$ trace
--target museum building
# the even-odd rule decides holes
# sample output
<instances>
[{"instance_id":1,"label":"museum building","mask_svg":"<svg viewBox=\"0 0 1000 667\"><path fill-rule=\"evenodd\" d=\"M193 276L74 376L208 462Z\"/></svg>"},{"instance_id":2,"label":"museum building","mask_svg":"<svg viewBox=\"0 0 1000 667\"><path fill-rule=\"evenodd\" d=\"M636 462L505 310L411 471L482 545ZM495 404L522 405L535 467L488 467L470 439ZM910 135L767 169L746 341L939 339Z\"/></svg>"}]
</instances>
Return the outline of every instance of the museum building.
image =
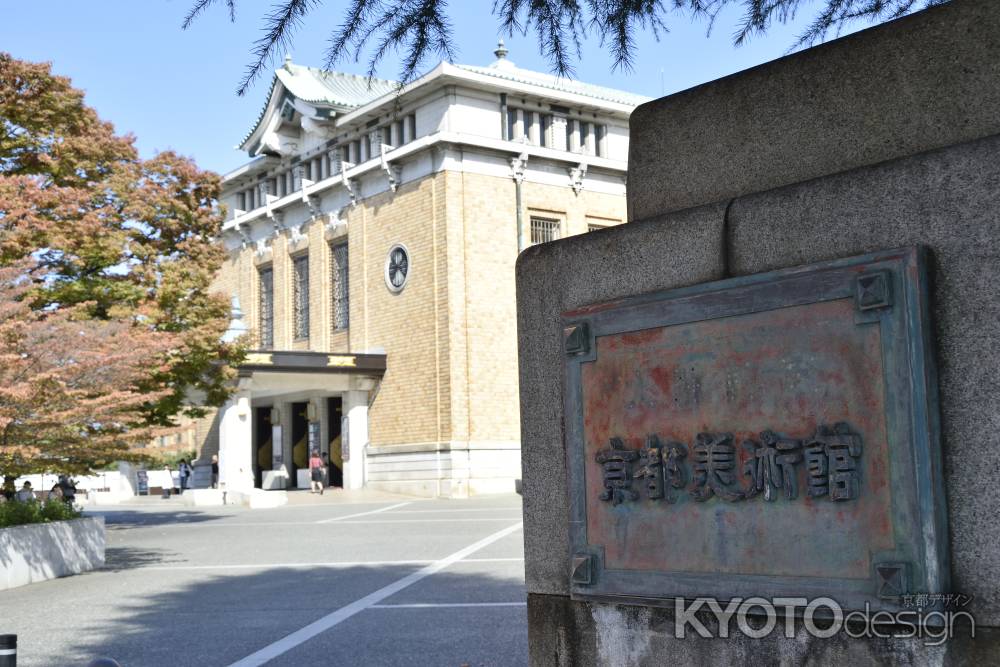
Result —
<instances>
[{"instance_id":1,"label":"museum building","mask_svg":"<svg viewBox=\"0 0 1000 667\"><path fill-rule=\"evenodd\" d=\"M276 72L262 112L241 144L251 161L224 176L222 200L229 210L222 237L229 254L215 287L234 301L234 320L228 336L247 330L252 349L239 371L237 390L228 403L196 424L199 465L219 454L221 480L229 490L308 488L308 453L315 448L331 456L333 484L420 495L455 497L514 490L521 475L514 266L518 253L529 245L624 223L629 114L648 98L516 67L501 42L489 66L442 64L408 84L304 67L287 59Z\"/></svg>"}]
</instances>

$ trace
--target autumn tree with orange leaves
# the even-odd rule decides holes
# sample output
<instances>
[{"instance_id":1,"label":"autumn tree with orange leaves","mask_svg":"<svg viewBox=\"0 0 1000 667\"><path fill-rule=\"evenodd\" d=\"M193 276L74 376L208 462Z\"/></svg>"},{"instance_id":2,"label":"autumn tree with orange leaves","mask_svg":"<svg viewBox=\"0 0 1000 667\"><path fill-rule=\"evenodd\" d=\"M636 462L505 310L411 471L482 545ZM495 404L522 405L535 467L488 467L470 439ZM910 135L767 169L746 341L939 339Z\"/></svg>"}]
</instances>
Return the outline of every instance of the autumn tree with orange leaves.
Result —
<instances>
[{"instance_id":1,"label":"autumn tree with orange leaves","mask_svg":"<svg viewBox=\"0 0 1000 667\"><path fill-rule=\"evenodd\" d=\"M145 404L160 397L135 390L148 376L149 359L166 355L176 340L127 318L96 320L87 312L89 304L46 310L32 309L29 298L33 289L29 262L0 267L0 469L7 478L38 471L81 473L129 456L130 445L138 438L149 438L149 429L142 424Z\"/></svg>"},{"instance_id":2,"label":"autumn tree with orange leaves","mask_svg":"<svg viewBox=\"0 0 1000 667\"><path fill-rule=\"evenodd\" d=\"M52 75L50 65L24 62L0 52L0 473L11 474L47 470L80 472L127 456L128 446L148 439L147 427L168 425L179 412L197 416L203 409L189 404L194 395L203 406L220 405L228 395L231 366L243 355L240 347L219 342L228 322L229 306L226 297L209 293L210 284L225 255L217 240L223 217L217 201L220 185L218 175L199 170L192 161L167 151L146 160L139 158L132 136L120 136L84 102L83 92L73 88L68 78Z\"/></svg>"}]
</instances>

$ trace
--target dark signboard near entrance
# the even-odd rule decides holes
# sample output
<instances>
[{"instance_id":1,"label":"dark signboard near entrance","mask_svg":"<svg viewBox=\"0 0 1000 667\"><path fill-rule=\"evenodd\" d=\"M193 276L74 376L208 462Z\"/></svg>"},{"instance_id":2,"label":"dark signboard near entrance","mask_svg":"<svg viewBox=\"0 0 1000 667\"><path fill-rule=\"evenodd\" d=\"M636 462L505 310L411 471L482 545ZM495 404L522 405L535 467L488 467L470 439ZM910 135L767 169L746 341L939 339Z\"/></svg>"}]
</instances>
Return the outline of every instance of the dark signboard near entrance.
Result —
<instances>
[{"instance_id":1,"label":"dark signboard near entrance","mask_svg":"<svg viewBox=\"0 0 1000 667\"><path fill-rule=\"evenodd\" d=\"M570 462L572 595L656 603L677 597L830 596L847 608L897 609L906 594L945 592L948 586L946 531L937 420L936 382L930 350L925 264L920 249L905 249L638 297L564 313L566 364L566 444Z\"/></svg>"}]
</instances>

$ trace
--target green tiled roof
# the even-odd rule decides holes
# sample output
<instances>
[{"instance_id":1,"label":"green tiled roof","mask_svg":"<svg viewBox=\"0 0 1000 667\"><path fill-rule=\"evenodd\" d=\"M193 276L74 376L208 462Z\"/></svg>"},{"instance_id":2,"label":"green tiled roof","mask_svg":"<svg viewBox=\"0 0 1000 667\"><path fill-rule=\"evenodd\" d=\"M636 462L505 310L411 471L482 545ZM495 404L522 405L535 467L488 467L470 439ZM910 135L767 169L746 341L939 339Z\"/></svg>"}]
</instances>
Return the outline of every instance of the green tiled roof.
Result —
<instances>
[{"instance_id":1,"label":"green tiled roof","mask_svg":"<svg viewBox=\"0 0 1000 667\"><path fill-rule=\"evenodd\" d=\"M371 78L288 63L276 71L276 76L290 93L300 100L316 104L325 104L346 109L353 109L395 90L398 86L397 81Z\"/></svg>"},{"instance_id":2,"label":"green tiled roof","mask_svg":"<svg viewBox=\"0 0 1000 667\"><path fill-rule=\"evenodd\" d=\"M349 111L397 89L398 85L396 81L372 78L298 65L287 61L277 70L270 86L263 106L251 129L241 140L241 145L246 142L259 126L263 119L275 87L279 81L290 94L299 99L308 103L335 107L342 111Z\"/></svg>"},{"instance_id":3,"label":"green tiled roof","mask_svg":"<svg viewBox=\"0 0 1000 667\"><path fill-rule=\"evenodd\" d=\"M489 66L455 65L463 70L515 82L539 86L560 92L580 95L617 103L636 106L652 99L652 98L615 89L585 83L549 74L522 69L513 65L510 61L501 60Z\"/></svg>"}]
</instances>

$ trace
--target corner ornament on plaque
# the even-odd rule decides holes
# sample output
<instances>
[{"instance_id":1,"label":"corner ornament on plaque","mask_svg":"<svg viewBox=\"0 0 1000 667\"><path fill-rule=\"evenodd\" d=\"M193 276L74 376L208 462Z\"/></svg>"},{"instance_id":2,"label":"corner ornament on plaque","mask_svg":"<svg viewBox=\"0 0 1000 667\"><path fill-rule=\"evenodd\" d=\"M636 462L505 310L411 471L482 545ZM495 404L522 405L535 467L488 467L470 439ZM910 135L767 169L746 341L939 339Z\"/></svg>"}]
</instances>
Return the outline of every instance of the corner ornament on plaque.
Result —
<instances>
[{"instance_id":1,"label":"corner ornament on plaque","mask_svg":"<svg viewBox=\"0 0 1000 667\"><path fill-rule=\"evenodd\" d=\"M833 597L846 609L900 610L900 597L912 591L945 592L949 585L948 548L924 250L906 248L623 299L563 313L565 431L571 502L571 594L576 598L664 604L679 596Z\"/></svg>"}]
</instances>

